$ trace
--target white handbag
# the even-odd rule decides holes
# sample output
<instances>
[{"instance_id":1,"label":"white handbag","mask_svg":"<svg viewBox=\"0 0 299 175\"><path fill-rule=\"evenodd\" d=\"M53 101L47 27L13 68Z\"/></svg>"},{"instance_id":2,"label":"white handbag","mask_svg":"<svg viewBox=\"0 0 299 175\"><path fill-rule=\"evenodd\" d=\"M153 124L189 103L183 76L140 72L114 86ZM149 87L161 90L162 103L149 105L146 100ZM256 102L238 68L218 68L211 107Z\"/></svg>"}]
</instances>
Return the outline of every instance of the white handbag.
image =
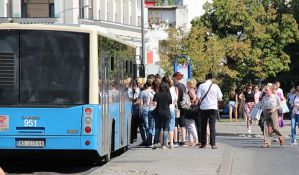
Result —
<instances>
[{"instance_id":1,"label":"white handbag","mask_svg":"<svg viewBox=\"0 0 299 175\"><path fill-rule=\"evenodd\" d=\"M280 108L281 112L282 113L286 113L290 112L288 107L286 103L284 101L281 105L281 110Z\"/></svg>"},{"instance_id":2,"label":"white handbag","mask_svg":"<svg viewBox=\"0 0 299 175\"><path fill-rule=\"evenodd\" d=\"M251 114L251 118L254 120L260 120L261 114L262 114L261 103L257 103L252 110Z\"/></svg>"}]
</instances>

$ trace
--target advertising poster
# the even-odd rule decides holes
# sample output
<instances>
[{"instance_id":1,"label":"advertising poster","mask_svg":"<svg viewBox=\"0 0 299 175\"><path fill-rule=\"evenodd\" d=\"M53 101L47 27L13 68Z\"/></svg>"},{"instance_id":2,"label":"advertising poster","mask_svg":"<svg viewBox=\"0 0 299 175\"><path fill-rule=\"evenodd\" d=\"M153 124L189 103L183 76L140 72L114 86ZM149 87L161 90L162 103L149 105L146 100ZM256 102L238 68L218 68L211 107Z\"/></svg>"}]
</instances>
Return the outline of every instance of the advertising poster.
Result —
<instances>
[{"instance_id":1,"label":"advertising poster","mask_svg":"<svg viewBox=\"0 0 299 175\"><path fill-rule=\"evenodd\" d=\"M184 75L183 79L181 81L186 87L187 80L191 78L192 76L191 74L192 70L191 72L191 67L190 58L185 55L181 55L175 60L174 65L174 73L177 72L179 72Z\"/></svg>"},{"instance_id":2,"label":"advertising poster","mask_svg":"<svg viewBox=\"0 0 299 175\"><path fill-rule=\"evenodd\" d=\"M176 65L177 70L175 71L178 72L179 72L184 75L183 79L181 80L184 85L186 86L186 85L188 78L188 65L186 64L180 64L180 63Z\"/></svg>"}]
</instances>

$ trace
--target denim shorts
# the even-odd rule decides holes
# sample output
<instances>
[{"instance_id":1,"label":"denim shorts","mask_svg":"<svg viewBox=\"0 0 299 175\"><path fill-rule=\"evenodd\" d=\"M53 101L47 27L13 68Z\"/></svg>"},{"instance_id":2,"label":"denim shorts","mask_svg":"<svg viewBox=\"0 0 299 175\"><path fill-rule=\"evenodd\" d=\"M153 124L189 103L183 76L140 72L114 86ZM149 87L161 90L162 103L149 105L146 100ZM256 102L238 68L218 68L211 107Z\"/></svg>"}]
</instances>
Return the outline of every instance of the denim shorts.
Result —
<instances>
[{"instance_id":1,"label":"denim shorts","mask_svg":"<svg viewBox=\"0 0 299 175\"><path fill-rule=\"evenodd\" d=\"M171 113L170 118L169 127L169 131L174 131L175 125L175 113L174 108L172 108L174 109L170 108L170 115Z\"/></svg>"},{"instance_id":2,"label":"denim shorts","mask_svg":"<svg viewBox=\"0 0 299 175\"><path fill-rule=\"evenodd\" d=\"M230 106L234 108L236 106L236 102L234 101L229 101L229 106Z\"/></svg>"}]
</instances>

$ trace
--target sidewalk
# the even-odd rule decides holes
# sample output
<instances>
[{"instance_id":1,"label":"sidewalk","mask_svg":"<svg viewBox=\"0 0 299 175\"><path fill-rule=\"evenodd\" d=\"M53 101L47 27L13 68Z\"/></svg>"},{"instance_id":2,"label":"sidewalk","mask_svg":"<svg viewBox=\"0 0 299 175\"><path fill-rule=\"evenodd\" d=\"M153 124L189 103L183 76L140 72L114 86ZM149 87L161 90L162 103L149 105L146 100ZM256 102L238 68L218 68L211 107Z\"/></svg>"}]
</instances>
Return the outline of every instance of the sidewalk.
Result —
<instances>
[{"instance_id":1,"label":"sidewalk","mask_svg":"<svg viewBox=\"0 0 299 175\"><path fill-rule=\"evenodd\" d=\"M221 136L231 136L250 137L258 137L262 138L263 136L260 127L257 125L259 124L253 124L251 129L252 133L250 135L247 131L247 129L245 121L241 121L237 122L233 121L234 122L230 122L226 119L222 119L221 121L217 121L216 124L216 135ZM290 124L291 124L290 120L284 120L284 123L286 125L282 128L280 128L280 130L286 138L289 138L291 133L291 131Z\"/></svg>"},{"instance_id":2,"label":"sidewalk","mask_svg":"<svg viewBox=\"0 0 299 175\"><path fill-rule=\"evenodd\" d=\"M227 175L231 173L231 168L233 156L233 147L217 142L218 149L212 150L209 146L204 149L200 149L197 147L176 147L173 149L168 149L164 150L160 149L153 150L150 148L142 148L134 146L125 153L118 157L114 158L108 163L91 173L93 175L167 175L192 175L196 174L201 175ZM230 122L226 120L217 121L216 126L216 135L221 136L255 137L263 137L260 130L260 127L256 124L252 126L252 134L248 134L245 122L244 121L236 122ZM281 130L286 137L289 137L290 131L290 121L285 119L285 126Z\"/></svg>"},{"instance_id":3,"label":"sidewalk","mask_svg":"<svg viewBox=\"0 0 299 175\"><path fill-rule=\"evenodd\" d=\"M216 145L218 145L218 149L213 150L209 147L204 149L200 149L197 147L176 147L173 149L168 149L164 150L160 149L153 150L150 148L137 148L139 147L132 148L122 155L113 159L107 164L90 174L97 175L165 175L192 175L196 174L201 175L208 175L229 174L231 164L230 164L232 157L232 149L228 146L220 143Z\"/></svg>"}]
</instances>

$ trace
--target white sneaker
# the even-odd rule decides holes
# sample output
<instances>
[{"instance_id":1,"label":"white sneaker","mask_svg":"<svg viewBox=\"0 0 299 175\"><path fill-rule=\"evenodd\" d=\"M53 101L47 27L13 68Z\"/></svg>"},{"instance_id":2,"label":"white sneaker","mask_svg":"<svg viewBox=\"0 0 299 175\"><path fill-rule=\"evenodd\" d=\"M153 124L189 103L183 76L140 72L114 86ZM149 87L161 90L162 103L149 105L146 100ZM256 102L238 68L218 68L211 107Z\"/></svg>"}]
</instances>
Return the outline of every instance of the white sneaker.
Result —
<instances>
[{"instance_id":1,"label":"white sneaker","mask_svg":"<svg viewBox=\"0 0 299 175\"><path fill-rule=\"evenodd\" d=\"M168 148L171 149L175 148L174 147L173 143L172 145L171 143Z\"/></svg>"},{"instance_id":2,"label":"white sneaker","mask_svg":"<svg viewBox=\"0 0 299 175\"><path fill-rule=\"evenodd\" d=\"M251 128L249 128L248 131L249 134L253 133L251 132Z\"/></svg>"},{"instance_id":3,"label":"white sneaker","mask_svg":"<svg viewBox=\"0 0 299 175\"><path fill-rule=\"evenodd\" d=\"M166 146L162 146L162 150L166 150L168 148Z\"/></svg>"},{"instance_id":4,"label":"white sneaker","mask_svg":"<svg viewBox=\"0 0 299 175\"><path fill-rule=\"evenodd\" d=\"M290 145L294 146L299 144L296 142L292 142Z\"/></svg>"}]
</instances>

